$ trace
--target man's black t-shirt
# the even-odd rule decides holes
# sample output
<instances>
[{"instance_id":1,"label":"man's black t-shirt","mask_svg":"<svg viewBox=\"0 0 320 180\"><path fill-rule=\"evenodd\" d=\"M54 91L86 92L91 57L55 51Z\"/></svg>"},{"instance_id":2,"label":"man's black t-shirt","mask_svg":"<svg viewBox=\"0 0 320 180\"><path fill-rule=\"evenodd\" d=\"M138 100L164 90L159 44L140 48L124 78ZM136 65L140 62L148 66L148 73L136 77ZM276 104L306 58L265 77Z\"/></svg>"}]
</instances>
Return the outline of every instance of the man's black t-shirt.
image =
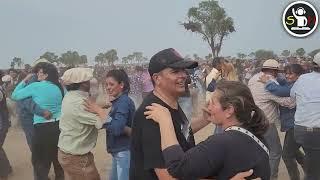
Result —
<instances>
[{"instance_id":1,"label":"man's black t-shirt","mask_svg":"<svg viewBox=\"0 0 320 180\"><path fill-rule=\"evenodd\" d=\"M130 170L130 180L154 180L158 179L155 173L154 168L166 168L162 153L161 146L161 138L159 126L157 123L151 120L147 120L144 114L146 106L150 105L153 103L157 103L169 109L171 114L175 131L176 136L179 143L183 150L186 151L191 148L195 145L193 134L189 124L188 120L183 112L180 107L177 110L173 109L160 99L151 92L144 100L143 102L136 112L133 122L132 129L131 153Z\"/></svg>"}]
</instances>

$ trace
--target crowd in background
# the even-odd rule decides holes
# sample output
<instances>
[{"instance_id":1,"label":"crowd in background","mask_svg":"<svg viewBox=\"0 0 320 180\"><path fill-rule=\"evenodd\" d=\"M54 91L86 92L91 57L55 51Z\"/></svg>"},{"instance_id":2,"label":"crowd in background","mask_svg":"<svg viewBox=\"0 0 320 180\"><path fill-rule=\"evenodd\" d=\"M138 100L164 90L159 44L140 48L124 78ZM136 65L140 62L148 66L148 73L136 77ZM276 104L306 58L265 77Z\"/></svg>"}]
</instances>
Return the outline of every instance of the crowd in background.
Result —
<instances>
[{"instance_id":1,"label":"crowd in background","mask_svg":"<svg viewBox=\"0 0 320 180\"><path fill-rule=\"evenodd\" d=\"M53 163L56 179L100 179L91 151L95 146L99 129L106 129L106 144L107 150L113 157L112 171L107 179L112 179L124 180L129 178L130 160L131 156L130 149L132 130L136 110L141 106L147 106L145 101L150 98L151 91L162 100L161 93L157 95L161 90L157 89L158 75L164 68L157 71L150 68L151 64L135 66L114 66L104 67L98 66L82 68L70 67L56 67L52 64L43 60L32 67L27 65L25 69L10 69L1 71L0 90L1 109L0 136L0 177L5 179L13 171L10 163L2 147L11 122L18 122L25 134L27 143L32 154L32 162L35 180L48 180L48 173ZM252 94L255 106L249 106L254 114L262 110L268 123L268 128L255 135L267 146L268 157L270 169L270 179L277 179L280 159L284 160L290 179L299 179L303 177L299 171L298 164L302 167L306 179L320 179L319 168L320 157L318 140L320 136L320 99L319 94L320 74L319 69L320 53L312 59L296 58L292 57L278 60L234 60L220 57L208 62L197 62L198 66L179 67L178 70L185 69L186 76L183 82L184 92L179 95L178 103L189 122L202 111L201 107L211 103L212 98L216 96L216 88L220 91L225 88L236 87ZM213 123L218 126L212 134L219 135L227 131L223 123ZM172 176L187 177L188 172L169 169ZM103 105L98 105L97 98L100 93L107 94L107 99ZM281 145L278 131L279 125L281 131L286 132L284 144ZM231 177L237 173L248 169L236 169L235 172L222 174ZM250 104L251 95L245 96L240 102ZM233 82L238 81L242 84L220 84L227 81ZM246 128L251 131L257 130L249 124ZM161 130L161 143L164 138ZM240 92L228 92L235 95ZM186 129L181 124L181 131ZM200 173L199 177L207 177ZM165 157L172 161L172 157ZM157 112L163 112L159 108Z\"/></svg>"}]
</instances>

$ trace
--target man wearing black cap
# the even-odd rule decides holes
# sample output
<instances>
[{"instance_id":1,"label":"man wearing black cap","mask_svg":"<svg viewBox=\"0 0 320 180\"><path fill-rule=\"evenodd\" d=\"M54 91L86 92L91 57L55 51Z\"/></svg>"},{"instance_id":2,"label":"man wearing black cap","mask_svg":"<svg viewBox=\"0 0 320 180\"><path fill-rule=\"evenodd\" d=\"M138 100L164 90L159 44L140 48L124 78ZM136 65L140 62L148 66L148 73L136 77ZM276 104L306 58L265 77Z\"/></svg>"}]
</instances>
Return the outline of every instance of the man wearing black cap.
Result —
<instances>
[{"instance_id":1,"label":"man wearing black cap","mask_svg":"<svg viewBox=\"0 0 320 180\"><path fill-rule=\"evenodd\" d=\"M144 100L143 102L136 112L133 122L132 133L131 156L130 175L130 179L135 180L171 179L171 178L166 169L162 154L161 148L160 133L158 124L145 118L144 113L146 106L156 103L160 104L168 108L171 113L175 130L179 143L185 152L186 151L195 145L192 131L190 127L190 123L178 104L177 100L185 91L185 83L187 75L185 70L194 68L198 66L197 62L184 60L175 49L170 48L160 51L151 58L148 70L155 88Z\"/></svg>"}]
</instances>

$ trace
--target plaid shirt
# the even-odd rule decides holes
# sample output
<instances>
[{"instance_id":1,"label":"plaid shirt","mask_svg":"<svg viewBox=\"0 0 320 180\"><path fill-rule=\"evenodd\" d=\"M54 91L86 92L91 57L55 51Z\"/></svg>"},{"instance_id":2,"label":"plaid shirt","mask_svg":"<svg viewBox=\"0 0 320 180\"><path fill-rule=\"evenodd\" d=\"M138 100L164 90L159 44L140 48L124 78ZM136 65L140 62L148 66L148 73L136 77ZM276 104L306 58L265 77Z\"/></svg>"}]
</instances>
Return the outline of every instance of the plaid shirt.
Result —
<instances>
[{"instance_id":1,"label":"plaid shirt","mask_svg":"<svg viewBox=\"0 0 320 180\"><path fill-rule=\"evenodd\" d=\"M291 108L295 108L295 101L293 98L289 97L279 97L272 94L265 89L265 84L259 81L260 76L264 73L260 72L252 77L249 81L248 85L250 89L254 99L255 103L259 108L263 110L269 122L269 123L273 123L277 120L279 120L279 105Z\"/></svg>"}]
</instances>

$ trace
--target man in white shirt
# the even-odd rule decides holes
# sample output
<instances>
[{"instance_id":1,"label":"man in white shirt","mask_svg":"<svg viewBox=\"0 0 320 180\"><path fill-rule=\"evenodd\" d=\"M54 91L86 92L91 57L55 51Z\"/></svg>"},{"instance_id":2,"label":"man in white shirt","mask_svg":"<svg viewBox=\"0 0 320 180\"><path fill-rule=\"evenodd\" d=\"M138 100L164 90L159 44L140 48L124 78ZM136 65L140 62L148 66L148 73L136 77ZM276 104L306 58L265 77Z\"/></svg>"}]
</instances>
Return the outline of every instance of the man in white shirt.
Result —
<instances>
[{"instance_id":1,"label":"man in white shirt","mask_svg":"<svg viewBox=\"0 0 320 180\"><path fill-rule=\"evenodd\" d=\"M307 180L320 180L320 115L320 53L315 55L313 62L314 62L314 71L300 76L298 80L295 83L291 90L291 97L295 98L297 106L296 108L294 133L296 142L302 145L303 149L305 153L305 159L306 168L305 175Z\"/></svg>"}]
</instances>

